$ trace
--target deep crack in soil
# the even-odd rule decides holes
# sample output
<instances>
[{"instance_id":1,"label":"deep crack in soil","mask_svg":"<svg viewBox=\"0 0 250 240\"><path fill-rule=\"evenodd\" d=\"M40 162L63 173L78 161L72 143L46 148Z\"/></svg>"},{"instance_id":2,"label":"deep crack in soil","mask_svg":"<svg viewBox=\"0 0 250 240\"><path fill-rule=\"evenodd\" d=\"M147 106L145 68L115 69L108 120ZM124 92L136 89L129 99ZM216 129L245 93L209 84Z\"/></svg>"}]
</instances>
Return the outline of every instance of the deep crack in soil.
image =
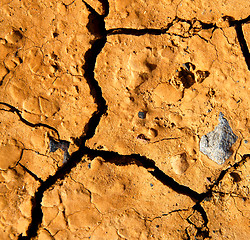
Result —
<instances>
[{"instance_id":1,"label":"deep crack in soil","mask_svg":"<svg viewBox=\"0 0 250 240\"><path fill-rule=\"evenodd\" d=\"M2 109L0 109L1 110L7 111L9 112L16 113L18 116L21 122L22 122L28 126L32 127L33 128L40 127L44 127L49 129L55 132L59 140L60 140L60 136L58 131L54 127L47 125L49 124L39 123L32 123L23 118L21 113L18 109L11 105L7 103L1 102L0 101L0 105L1 105L5 106L9 108L8 110Z\"/></svg>"},{"instance_id":2,"label":"deep crack in soil","mask_svg":"<svg viewBox=\"0 0 250 240\"><path fill-rule=\"evenodd\" d=\"M106 30L104 18L109 14L109 5L108 1L101 1L105 9L105 15L100 15L89 5L83 1L90 12L89 18L89 22L87 26L90 32L96 36L96 39L93 43L91 49L86 52L85 57L86 64L83 67L85 73L84 75L90 88L91 93L97 106L97 110L93 115L84 129L84 133L80 138L80 146L78 150L72 154L67 162L61 167L57 171L53 176L49 176L45 181L40 180L27 169L24 169L32 176L41 183L32 200L32 212L31 216L32 220L26 233L27 236L19 235L19 240L36 238L39 227L42 222L43 214L41 204L43 198L44 192L54 185L58 180L63 180L80 161L85 154L91 159L98 156L102 157L105 161L110 162L118 166L123 165L135 164L138 166L142 166L158 180L163 184L180 194L188 196L195 202L193 209L201 214L204 222L202 229L195 226L197 230L197 234L205 239L209 237L208 218L206 213L200 203L207 197L211 196L214 186L219 184L225 175L231 168L235 169L246 161L249 155L244 155L241 161L227 169L222 171L216 181L211 185L207 191L203 193L199 193L186 186L180 184L170 177L157 167L154 161L138 154L125 155L121 155L115 152L98 150L91 149L85 146L87 140L94 136L97 127L103 115L107 114L107 106L106 101L102 95L102 90L94 76L94 70L97 57L105 45L107 40L107 35L122 34L138 35L149 34L153 34L157 35L166 33L175 21L185 21L192 25L192 21L189 21L177 18L164 29L125 29L123 28ZM232 25L235 26L244 56L249 68L249 51L247 52L243 34L241 27L242 22L231 21ZM22 118L19 110L5 103L0 103L10 108L10 111L17 113L21 121L32 127L44 126L57 132L59 139L59 133L53 128L45 124L32 124ZM217 25L211 24L201 23L204 29L215 29Z\"/></svg>"},{"instance_id":3,"label":"deep crack in soil","mask_svg":"<svg viewBox=\"0 0 250 240\"><path fill-rule=\"evenodd\" d=\"M236 31L237 37L240 44L241 49L247 65L248 67L249 72L250 70L250 53L248 48L247 43L245 39L242 27L243 24L248 23L250 22L250 15L245 19L239 20L235 20L231 17L229 17L229 22L230 26L234 26Z\"/></svg>"},{"instance_id":4,"label":"deep crack in soil","mask_svg":"<svg viewBox=\"0 0 250 240\"><path fill-rule=\"evenodd\" d=\"M90 88L91 95L92 95L97 105L97 110L92 116L88 123L85 127L84 131L85 135L81 136L80 141L80 145L79 150L73 153L70 157L68 161L61 167L60 167L54 175L49 177L46 181L42 182L40 186L37 190L34 197L32 199L32 212L31 217L32 219L26 234L28 236L19 235L18 239L31 239L37 236L37 232L42 221L43 215L41 207L41 203L43 198L43 193L56 183L56 181L64 179L67 174L80 162L85 153L85 146L86 140L90 139L93 136L101 118L107 111L107 107L105 99L103 98L101 89L98 83L94 77L94 70L97 56L100 53L106 42L106 31L104 18L108 15L108 2L106 1L103 3L106 7L106 12L103 16L96 13L94 9L89 5L83 1L86 5L89 11L90 11L89 20L87 27L97 38L92 45L91 49L87 51L85 55L86 63L83 67L85 71L84 75Z\"/></svg>"},{"instance_id":5,"label":"deep crack in soil","mask_svg":"<svg viewBox=\"0 0 250 240\"><path fill-rule=\"evenodd\" d=\"M213 29L213 31L218 28L216 25L217 24L211 24L200 21L196 19L188 20L182 19L178 17L175 17L170 23L169 22L165 28L158 29L150 28L139 29L127 28L119 28L111 29L107 30L107 35L116 35L121 34L130 35L139 36L147 34L158 35L164 34L168 34L169 29L175 24L180 22L184 22L189 24L190 25L189 30L193 29L194 27L193 28L194 23L198 22L201 26L202 29ZM179 35L178 35L178 36L182 37Z\"/></svg>"}]
</instances>

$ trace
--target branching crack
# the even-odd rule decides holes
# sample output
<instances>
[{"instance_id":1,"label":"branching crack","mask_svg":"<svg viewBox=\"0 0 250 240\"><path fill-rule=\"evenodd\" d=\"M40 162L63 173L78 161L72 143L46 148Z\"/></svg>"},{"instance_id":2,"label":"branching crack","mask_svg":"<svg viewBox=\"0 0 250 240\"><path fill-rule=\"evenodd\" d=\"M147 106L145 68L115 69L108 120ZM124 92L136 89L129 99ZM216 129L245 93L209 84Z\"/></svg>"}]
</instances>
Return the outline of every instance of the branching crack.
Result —
<instances>
[{"instance_id":1,"label":"branching crack","mask_svg":"<svg viewBox=\"0 0 250 240\"><path fill-rule=\"evenodd\" d=\"M230 26L233 27L231 26L235 27L236 32L239 43L244 57L249 71L250 71L250 53L248 48L247 43L245 39L242 27L243 23L244 24L250 23L250 14L247 18L240 20L236 20L232 17L228 16L223 17L226 19L224 20L228 20Z\"/></svg>"},{"instance_id":2,"label":"branching crack","mask_svg":"<svg viewBox=\"0 0 250 240\"><path fill-rule=\"evenodd\" d=\"M40 178L26 167L22 164L20 163L18 163L27 173L37 181L41 183L44 181Z\"/></svg>"},{"instance_id":3,"label":"branching crack","mask_svg":"<svg viewBox=\"0 0 250 240\"><path fill-rule=\"evenodd\" d=\"M159 219L167 216L177 212L177 213L185 211L189 211L189 209L178 209L171 211L167 213L165 213L160 216L155 217L152 219L146 219L147 221L152 222L156 219Z\"/></svg>"},{"instance_id":4,"label":"branching crack","mask_svg":"<svg viewBox=\"0 0 250 240\"><path fill-rule=\"evenodd\" d=\"M44 127L49 129L55 132L59 140L60 138L60 136L58 131L54 127L47 125L49 124L39 123L32 123L22 117L21 111L16 108L13 106L7 103L1 102L0 103L0 104L5 106L9 108L7 111L12 112L17 114L21 122L22 122L28 126L35 128L38 127ZM5 109L0 109L3 110Z\"/></svg>"},{"instance_id":5,"label":"branching crack","mask_svg":"<svg viewBox=\"0 0 250 240\"><path fill-rule=\"evenodd\" d=\"M88 30L94 35L96 35L96 39L91 48L86 52L85 57L85 64L83 67L84 72L84 76L90 88L90 92L93 97L95 102L97 105L97 111L93 113L93 114L88 123L85 127L84 130L85 135L82 138L82 146L84 146L86 141L87 140L93 137L95 133L95 129L96 129L99 123L101 118L107 111L107 105L105 100L102 95L102 90L94 76L94 70L97 56L98 56L107 41L106 36L107 36L106 31L104 17L108 14L108 10L105 11L107 12L104 16L97 14L93 8L85 2L84 2L86 6L90 12L89 22L87 26ZM97 34L96 27L99 26Z\"/></svg>"},{"instance_id":6,"label":"branching crack","mask_svg":"<svg viewBox=\"0 0 250 240\"><path fill-rule=\"evenodd\" d=\"M244 155L243 155L241 160L240 161L235 163L231 166L226 169L221 171L219 176L218 177L214 182L208 189L206 193L206 194L205 198L211 196L211 195L213 191L214 187L218 186L219 184L223 179L227 173L237 169L238 168L246 163L249 158L250 160L250 154L246 154Z\"/></svg>"},{"instance_id":7,"label":"branching crack","mask_svg":"<svg viewBox=\"0 0 250 240\"><path fill-rule=\"evenodd\" d=\"M140 36L148 34L155 35L167 34L172 35L178 36L182 38L187 38L193 35L190 32L188 37L185 37L181 35L172 33L168 33L168 32L172 26L179 22L186 23L188 23L190 26L188 30L189 33L191 30L195 30L193 34L197 34L201 29L213 29L213 31L217 28L216 24L214 24L206 23L196 19L188 20L182 19L176 16L165 28L158 29L150 28L139 29L127 28L116 28L107 30L107 36L114 35L119 35L117 34ZM200 27L196 28L194 25L195 23L199 23ZM207 41L206 39L203 40Z\"/></svg>"},{"instance_id":8,"label":"branching crack","mask_svg":"<svg viewBox=\"0 0 250 240\"><path fill-rule=\"evenodd\" d=\"M138 166L142 166L146 169L147 169L149 173L162 183L180 194L186 195L190 197L193 201L197 202L202 201L203 195L198 193L195 191L186 186L182 185L177 182L172 178L167 175L161 170L157 167L154 161L138 154L125 155L121 155L115 152L110 151L96 150L91 149L87 147L85 147L85 153L92 159L98 156L102 157L106 162L109 162L114 164L118 166L122 166L127 165L134 164Z\"/></svg>"},{"instance_id":9,"label":"branching crack","mask_svg":"<svg viewBox=\"0 0 250 240\"><path fill-rule=\"evenodd\" d=\"M189 29L195 30L194 23L198 21L201 27L192 33L197 34L200 29L214 29L219 28L214 24L204 23L196 19L188 20L182 19L177 17L163 29L133 29L119 28L106 30L105 25L105 18L109 12L109 4L108 0L101 0L105 10L104 15L99 15L89 4L83 1L90 12L89 17L89 21L87 25L88 30L96 37L91 48L85 53L85 65L82 67L84 71L84 76L89 86L91 94L97 106L97 111L95 111L84 129L84 133L81 137L80 145L79 149L70 156L68 161L63 166L59 167L55 174L42 181L32 200L32 205L31 222L25 236L20 235L18 239L31 239L37 236L38 230L42 222L43 214L41 206L44 193L57 182L64 179L81 160L83 156L93 159L98 156L103 158L106 161L114 164L120 166L133 164L144 167L153 176L163 184L178 193L190 197L195 203L192 210L199 212L203 220L203 224L202 228L195 226L199 235L205 238L209 237L208 220L207 214L201 205L201 202L212 194L213 188L218 185L228 171L232 168L236 169L247 161L248 155L244 155L241 161L227 169L222 171L216 181L203 193L199 193L186 186L180 184L157 167L154 161L138 154L122 155L111 151L95 150L86 146L86 141L93 137L101 119L107 112L108 107L102 94L102 90L94 75L94 71L97 57L107 42L107 36L119 34L123 34L139 36L147 34L157 35L164 34L177 22L185 22L191 25ZM16 113L22 122L31 127L38 127L42 126L51 129L56 132L59 139L59 134L57 130L45 124L40 123L36 124L31 123L24 119L19 110L9 104L0 102L0 104L7 106L11 111ZM240 29L242 22L234 22L235 27ZM34 174L27 169L24 169L30 174ZM186 228L186 235L190 238ZM236 30L238 35L241 30ZM32 176L38 179L37 176Z\"/></svg>"},{"instance_id":10,"label":"branching crack","mask_svg":"<svg viewBox=\"0 0 250 240\"><path fill-rule=\"evenodd\" d=\"M209 237L209 230L207 226L208 222L208 218L206 213L204 209L200 204L201 203L198 203L193 206L193 208L194 210L200 213L204 222L202 227L198 227L195 225L198 231L197 235L199 236L199 235L205 238Z\"/></svg>"}]
</instances>

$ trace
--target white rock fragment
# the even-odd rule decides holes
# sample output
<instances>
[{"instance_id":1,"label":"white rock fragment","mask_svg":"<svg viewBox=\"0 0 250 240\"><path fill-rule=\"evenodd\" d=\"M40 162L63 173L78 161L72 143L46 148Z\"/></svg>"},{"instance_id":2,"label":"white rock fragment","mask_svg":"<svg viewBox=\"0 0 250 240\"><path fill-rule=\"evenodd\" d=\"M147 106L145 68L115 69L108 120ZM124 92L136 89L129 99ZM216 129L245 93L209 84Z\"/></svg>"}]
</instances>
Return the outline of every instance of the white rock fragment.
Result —
<instances>
[{"instance_id":1,"label":"white rock fragment","mask_svg":"<svg viewBox=\"0 0 250 240\"><path fill-rule=\"evenodd\" d=\"M210 132L206 135L202 136L200 142L200 151L218 164L223 164L227 158L228 159L232 154L230 150L231 146L235 143L238 138L233 132L227 120L222 116L224 116L220 111L219 118L219 124L215 127L214 131Z\"/></svg>"}]
</instances>

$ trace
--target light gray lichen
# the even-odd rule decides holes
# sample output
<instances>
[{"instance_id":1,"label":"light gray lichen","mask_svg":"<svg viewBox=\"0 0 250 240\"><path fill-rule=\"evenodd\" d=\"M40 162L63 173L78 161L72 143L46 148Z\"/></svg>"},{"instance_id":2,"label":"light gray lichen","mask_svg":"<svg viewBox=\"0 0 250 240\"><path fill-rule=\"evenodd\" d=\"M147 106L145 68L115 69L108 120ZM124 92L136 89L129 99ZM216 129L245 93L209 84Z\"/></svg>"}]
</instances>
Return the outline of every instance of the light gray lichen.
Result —
<instances>
[{"instance_id":1,"label":"light gray lichen","mask_svg":"<svg viewBox=\"0 0 250 240\"><path fill-rule=\"evenodd\" d=\"M219 118L219 123L212 132L210 132L206 135L202 135L200 142L200 151L206 155L212 160L219 164L223 164L227 158L228 159L232 154L230 150L231 146L235 143L238 138L233 132L227 120L222 116L224 116L220 111Z\"/></svg>"}]
</instances>

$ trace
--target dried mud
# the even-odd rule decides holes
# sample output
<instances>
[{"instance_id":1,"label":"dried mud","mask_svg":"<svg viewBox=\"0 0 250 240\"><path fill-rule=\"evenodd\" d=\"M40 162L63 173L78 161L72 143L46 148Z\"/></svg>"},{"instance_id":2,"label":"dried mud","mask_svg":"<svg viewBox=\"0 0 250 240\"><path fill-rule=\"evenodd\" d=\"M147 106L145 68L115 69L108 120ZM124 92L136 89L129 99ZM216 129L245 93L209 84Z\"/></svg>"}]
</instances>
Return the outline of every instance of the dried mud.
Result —
<instances>
[{"instance_id":1,"label":"dried mud","mask_svg":"<svg viewBox=\"0 0 250 240\"><path fill-rule=\"evenodd\" d=\"M3 0L0 4L0 130L0 239L35 239L39 240L82 239L247 239L250 234L249 182L250 136L249 96L250 92L249 76L250 64L249 46L250 42L250 4L246 1L227 1L217 0L210 2L194 0L166 1L92 0L56 1ZM199 145L201 137L212 131L217 125L221 111L238 139L231 148L225 163L219 165L200 152Z\"/></svg>"}]
</instances>

